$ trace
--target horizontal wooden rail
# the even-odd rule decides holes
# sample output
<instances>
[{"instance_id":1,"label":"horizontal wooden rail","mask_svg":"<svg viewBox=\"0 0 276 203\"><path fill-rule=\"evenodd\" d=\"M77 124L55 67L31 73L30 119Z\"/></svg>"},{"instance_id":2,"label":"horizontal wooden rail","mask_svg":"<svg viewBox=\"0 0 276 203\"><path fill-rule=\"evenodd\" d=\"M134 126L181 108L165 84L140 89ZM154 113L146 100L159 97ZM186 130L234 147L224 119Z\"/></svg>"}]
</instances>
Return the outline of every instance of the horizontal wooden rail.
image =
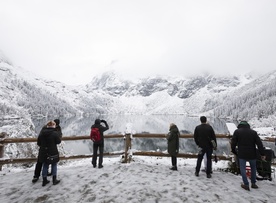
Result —
<instances>
[{"instance_id":1,"label":"horizontal wooden rail","mask_svg":"<svg viewBox=\"0 0 276 203\"><path fill-rule=\"evenodd\" d=\"M12 159L0 159L0 164L8 164L32 162L36 162L37 160L37 158L14 158L16 159L10 158ZM140 151L142 152L133 152L133 155L140 156L152 156L165 157L169 157L171 156L167 153L157 152L146 152ZM91 158L94 156L92 155L75 155L73 156L60 156L60 160L81 159L84 158ZM197 158L197 155L195 154L190 154L180 153L176 156L182 158ZM104 156L115 156L122 155L125 153L123 152L111 153L107 152L109 153L104 153ZM218 156L216 157L220 160L230 160L233 158L229 157L222 156Z\"/></svg>"},{"instance_id":2,"label":"horizontal wooden rail","mask_svg":"<svg viewBox=\"0 0 276 203\"><path fill-rule=\"evenodd\" d=\"M37 138L10 138L6 136L1 136L0 139L0 145L2 153L1 157L2 156L3 157L3 148L5 144L12 143L20 143L37 142ZM36 162L38 158L12 158L4 159L6 158L1 158L0 161L0 170L1 170L3 164ZM145 133L142 133L138 134L133 134L132 137L135 138L166 138L166 134L155 134ZM158 152L133 152L133 155L140 156L151 156L170 157L170 155L166 153ZM90 140L90 136L89 135L85 135L79 136L74 135L69 137L63 136L62 139L63 141L82 140ZM92 155L75 155L73 156L62 156L61 155L60 160L65 160L85 158L90 158L94 156ZM104 135L105 139L114 138L125 138L125 136L124 135L120 134L111 134L107 135ZM187 154L181 153L177 155L179 156L177 157L184 158L197 158L197 154ZM128 154L127 151L129 150L125 150L125 152L108 153L104 153L104 156L108 156ZM218 160L230 160L231 162L232 157L228 156L223 156L217 155ZM216 134L217 139L218 138L223 138L230 139L231 137L230 135L226 134ZM181 133L180 138L193 138L193 134L182 134ZM276 138L266 138L262 141L274 142ZM126 136L130 137L130 134L126 135ZM271 164L275 165L274 163Z\"/></svg>"},{"instance_id":3,"label":"horizontal wooden rail","mask_svg":"<svg viewBox=\"0 0 276 203\"><path fill-rule=\"evenodd\" d=\"M0 139L0 143L6 144L7 143L18 143L33 142L37 142L37 138L11 138L7 137L1 140ZM63 141L67 141L80 140L84 140L89 139L90 141L90 136L86 135L82 136L80 136L73 135L69 137L63 136L62 139ZM108 139L109 138L122 138L125 136L121 135L116 135L116 134L114 135L105 135L104 137Z\"/></svg>"},{"instance_id":4,"label":"horizontal wooden rail","mask_svg":"<svg viewBox=\"0 0 276 203\"><path fill-rule=\"evenodd\" d=\"M15 143L35 142L37 142L37 138L13 138L5 137L7 138L0 139L0 144ZM166 134L153 134L147 133L149 134L144 133L142 134L133 134L132 137L135 138L166 138ZM76 136L78 135L74 135L70 136L63 136L62 139L64 141L83 140L90 140L90 136L88 135ZM122 138L125 136L121 134L110 134L108 135L104 135L105 140L106 139L113 138ZM226 138L230 139L232 136L225 134L216 134L216 137L219 138ZM180 138L193 138L193 134L182 134L181 133ZM271 142L275 142L275 138L273 138L267 137L262 140L264 141Z\"/></svg>"},{"instance_id":5,"label":"horizontal wooden rail","mask_svg":"<svg viewBox=\"0 0 276 203\"><path fill-rule=\"evenodd\" d=\"M0 159L0 165L8 164L21 163L36 162L37 160L37 158L10 158L5 159ZM73 156L60 156L60 160L64 160L77 159L87 158L91 158L94 156L92 155L75 155ZM112 153L106 152L108 153L104 153L104 156L116 156L121 155L124 153L122 152Z\"/></svg>"},{"instance_id":6,"label":"horizontal wooden rail","mask_svg":"<svg viewBox=\"0 0 276 203\"><path fill-rule=\"evenodd\" d=\"M142 156L154 156L165 157L169 157L171 156L167 153L157 152L133 152L133 155ZM176 156L178 157L183 158L197 158L197 154L180 153ZM217 154L217 158L220 160L231 160L232 158L233 157L218 156Z\"/></svg>"},{"instance_id":7,"label":"horizontal wooden rail","mask_svg":"<svg viewBox=\"0 0 276 203\"><path fill-rule=\"evenodd\" d=\"M37 158L18 158L12 159L14 158L10 159L0 159L0 165L9 164L21 163L25 163L36 162L37 160ZM165 157L169 157L171 156L167 153L157 152L146 152L140 151L142 152L133 152L133 155L138 156L148 156ZM94 156L92 155L76 155L72 156L60 156L60 160L67 160L78 159L91 158ZM183 153L179 153L177 156L177 157L182 158L197 158L197 154L191 154ZM218 160L232 161L232 157L228 156L225 156L217 155ZM104 153L104 156L115 156L122 155L125 153L123 152L112 153L106 152L108 153ZM272 163L272 165L276 165L276 163Z\"/></svg>"},{"instance_id":8,"label":"horizontal wooden rail","mask_svg":"<svg viewBox=\"0 0 276 203\"><path fill-rule=\"evenodd\" d=\"M138 138L166 138L167 134L152 134L148 133L150 134L134 134L131 136ZM216 137L219 138L231 138L231 136L227 134L216 134ZM194 138L193 134L180 134L180 138Z\"/></svg>"}]
</instances>

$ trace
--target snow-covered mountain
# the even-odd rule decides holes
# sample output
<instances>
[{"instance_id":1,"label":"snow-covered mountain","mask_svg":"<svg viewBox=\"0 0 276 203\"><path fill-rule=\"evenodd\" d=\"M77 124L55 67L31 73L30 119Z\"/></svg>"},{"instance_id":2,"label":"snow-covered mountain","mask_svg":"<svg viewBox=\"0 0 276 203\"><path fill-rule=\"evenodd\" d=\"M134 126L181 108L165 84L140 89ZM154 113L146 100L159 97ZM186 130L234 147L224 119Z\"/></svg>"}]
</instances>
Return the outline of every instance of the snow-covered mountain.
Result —
<instances>
[{"instance_id":1,"label":"snow-covered mountain","mask_svg":"<svg viewBox=\"0 0 276 203\"><path fill-rule=\"evenodd\" d=\"M256 79L253 75L226 76L216 76L204 74L196 77L184 78L160 77L160 76L144 78L134 81L124 79L114 72L110 71L98 76L94 77L89 84L81 86L69 86L59 82L39 77L19 67L13 66L9 60L0 53L0 131L5 132L11 137L35 137L34 127L31 116L47 116L56 117L81 115L110 114L116 115L121 114L173 114L196 115L203 113L211 115L215 117L227 117L237 119L245 119L253 122L255 127L267 127L276 126L275 100L276 90L276 71L261 76ZM36 143L29 143L27 147L20 144L10 144L6 150L13 157L35 157L37 153Z\"/></svg>"},{"instance_id":2,"label":"snow-covered mountain","mask_svg":"<svg viewBox=\"0 0 276 203\"><path fill-rule=\"evenodd\" d=\"M1 117L14 115L22 117L29 116L40 116L55 115L59 116L83 114L93 114L97 113L102 114L176 114L193 115L205 112L220 117L228 117L250 119L254 118L256 114L247 114L242 111L238 107L245 109L255 108L255 111L262 112L262 117L267 117L275 114L275 108L273 102L275 98L275 79L276 71L260 77L255 80L254 75L217 76L205 74L199 75L195 77L181 78L163 77L159 76L144 78L135 81L122 78L118 74L113 71L105 72L104 74L94 77L89 84L81 86L69 86L59 82L38 77L33 74L15 66L1 54L0 63L0 100ZM254 101L262 96L258 103ZM252 98L251 102L243 102L248 100Z\"/></svg>"},{"instance_id":3,"label":"snow-covered mountain","mask_svg":"<svg viewBox=\"0 0 276 203\"><path fill-rule=\"evenodd\" d=\"M256 126L260 126L261 122L263 127L276 126L276 103L275 105L276 97L276 71L272 71L263 75L259 77L253 81L233 91L226 95L222 96L216 100L209 99L206 103L205 108L213 109L214 116L219 117L229 117L237 120L246 119L246 120L250 119Z\"/></svg>"},{"instance_id":4,"label":"snow-covered mountain","mask_svg":"<svg viewBox=\"0 0 276 203\"><path fill-rule=\"evenodd\" d=\"M90 83L86 85L84 91L91 93L96 91L102 95L108 95L112 98L113 102L112 106L115 111L110 113L133 114L187 114L187 115L200 113L205 105L205 101L211 98L218 97L218 95L226 94L248 83L253 80L253 77L247 76L231 76L227 77L207 75L203 75L195 77L185 78L160 77L160 76L145 78L135 81L131 81L120 78L113 72L107 72L102 75L94 78Z\"/></svg>"}]
</instances>

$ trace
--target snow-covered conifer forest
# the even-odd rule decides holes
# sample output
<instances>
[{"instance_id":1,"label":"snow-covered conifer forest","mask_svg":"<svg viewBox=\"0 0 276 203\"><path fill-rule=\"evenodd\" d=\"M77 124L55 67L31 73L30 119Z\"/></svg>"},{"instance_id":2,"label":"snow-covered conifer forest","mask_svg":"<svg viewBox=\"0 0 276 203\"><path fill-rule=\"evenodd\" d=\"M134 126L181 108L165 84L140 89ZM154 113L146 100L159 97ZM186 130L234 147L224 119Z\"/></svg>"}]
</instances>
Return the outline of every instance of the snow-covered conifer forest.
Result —
<instances>
[{"instance_id":1,"label":"snow-covered conifer forest","mask_svg":"<svg viewBox=\"0 0 276 203\"><path fill-rule=\"evenodd\" d=\"M148 78L143 78L136 81L129 81L120 77L117 73L111 71L92 78L89 84L81 86L69 86L56 81L51 81L46 78L40 78L26 71L20 67L16 67L3 56L1 56L0 63L1 80L0 85L0 95L1 99L0 106L1 112L0 117L22 117L54 115L59 116L87 115L96 113L101 114L170 114L197 115L204 113L211 116L236 120L245 119L256 123L256 127L275 126L275 118L276 106L275 102L276 92L276 71L270 72L260 76L248 73L247 75L223 76L215 76L204 74L195 77L185 78L177 78L152 76Z\"/></svg>"},{"instance_id":2,"label":"snow-covered conifer forest","mask_svg":"<svg viewBox=\"0 0 276 203\"><path fill-rule=\"evenodd\" d=\"M43 78L37 76L32 73L26 71L22 68L13 65L5 56L1 55L0 60L0 106L1 132L6 132L12 137L32 137L36 136L32 119L34 117L77 117L102 114L119 115L171 115L176 114L186 116L196 116L204 114L210 117L215 117L227 120L239 120L244 119L249 121L253 127L272 127L276 126L275 112L276 108L275 100L276 90L276 71L265 73L261 76L250 73L242 75L222 76L217 76L205 74L187 78L178 77L178 78L155 76L130 81L121 77L118 73L111 71L102 74L91 78L90 84L75 86L70 86L57 81L47 80L47 75ZM26 153L23 146L20 153L16 152L16 157L22 156ZM13 151L12 149L20 145L10 144L8 150ZM37 150L31 145L35 149L27 151L35 156Z\"/></svg>"}]
</instances>

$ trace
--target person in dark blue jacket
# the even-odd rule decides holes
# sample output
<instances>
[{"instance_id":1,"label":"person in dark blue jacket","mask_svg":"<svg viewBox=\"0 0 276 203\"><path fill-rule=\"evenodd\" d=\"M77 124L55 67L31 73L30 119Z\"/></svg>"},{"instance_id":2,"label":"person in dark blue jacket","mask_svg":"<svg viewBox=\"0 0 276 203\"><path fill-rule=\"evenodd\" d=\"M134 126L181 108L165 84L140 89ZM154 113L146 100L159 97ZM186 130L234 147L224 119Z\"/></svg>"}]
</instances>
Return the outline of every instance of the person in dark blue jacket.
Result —
<instances>
[{"instance_id":1,"label":"person in dark blue jacket","mask_svg":"<svg viewBox=\"0 0 276 203\"><path fill-rule=\"evenodd\" d=\"M231 142L231 147L232 153L233 153L238 156L241 176L242 176L243 184L241 184L241 187L246 190L250 190L249 185L249 183L246 174L246 162L248 161L250 165L251 171L251 188L259 188L256 184L256 167L257 151L256 147L257 145L260 155L261 153L262 159L265 159L264 154L264 148L261 140L256 131L252 130L249 125L247 121L241 121L238 126L238 129L234 131L233 136Z\"/></svg>"},{"instance_id":2,"label":"person in dark blue jacket","mask_svg":"<svg viewBox=\"0 0 276 203\"><path fill-rule=\"evenodd\" d=\"M94 168L97 166L97 153L99 149L99 157L98 168L102 168L103 166L103 159L104 143L104 139L103 132L109 129L109 127L106 121L104 120L96 119L94 123L91 127L91 129L94 128L98 128L100 133L100 137L101 137L99 141L97 141L93 142L93 151L92 164ZM105 126L101 125L102 122Z\"/></svg>"}]
</instances>

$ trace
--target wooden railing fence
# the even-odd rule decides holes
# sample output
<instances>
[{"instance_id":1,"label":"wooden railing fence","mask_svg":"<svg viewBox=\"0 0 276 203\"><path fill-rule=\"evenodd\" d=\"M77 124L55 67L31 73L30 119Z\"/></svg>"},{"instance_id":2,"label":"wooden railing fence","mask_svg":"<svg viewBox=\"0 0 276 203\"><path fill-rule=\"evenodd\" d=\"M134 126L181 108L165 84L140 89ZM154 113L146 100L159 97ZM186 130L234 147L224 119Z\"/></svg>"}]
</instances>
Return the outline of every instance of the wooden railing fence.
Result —
<instances>
[{"instance_id":1,"label":"wooden railing fence","mask_svg":"<svg viewBox=\"0 0 276 203\"><path fill-rule=\"evenodd\" d=\"M104 135L105 139L120 138L124 138L125 148L123 152L110 152L104 153L104 157L105 156L123 155L124 159L123 162L125 163L130 162L133 155L140 156L156 156L169 157L169 154L160 152L145 152L141 151L137 152L130 152L131 146L131 142L132 138L165 138L166 134L128 134L124 135L120 134L113 134L111 135ZM23 163L36 162L38 157L26 158L4 158L4 148L6 144L15 143L23 143L36 142L38 138L11 138L5 133L0 133L0 169L1 171L4 164L19 163ZM63 141L86 140L90 140L90 136L86 135L82 136L72 135L74 136L63 136L62 139ZM64 156L60 156L60 160L80 159L83 158L90 158L94 155L80 155ZM179 153L177 157L186 158L196 158L198 154L184 153ZM219 160L227 160L231 161L233 156L227 155L228 156L221 155L217 155ZM193 138L193 134L181 134L179 138L186 139ZM224 134L216 134L217 139L224 138L230 139L231 136ZM267 138L263 141L274 142L274 138Z\"/></svg>"}]
</instances>

